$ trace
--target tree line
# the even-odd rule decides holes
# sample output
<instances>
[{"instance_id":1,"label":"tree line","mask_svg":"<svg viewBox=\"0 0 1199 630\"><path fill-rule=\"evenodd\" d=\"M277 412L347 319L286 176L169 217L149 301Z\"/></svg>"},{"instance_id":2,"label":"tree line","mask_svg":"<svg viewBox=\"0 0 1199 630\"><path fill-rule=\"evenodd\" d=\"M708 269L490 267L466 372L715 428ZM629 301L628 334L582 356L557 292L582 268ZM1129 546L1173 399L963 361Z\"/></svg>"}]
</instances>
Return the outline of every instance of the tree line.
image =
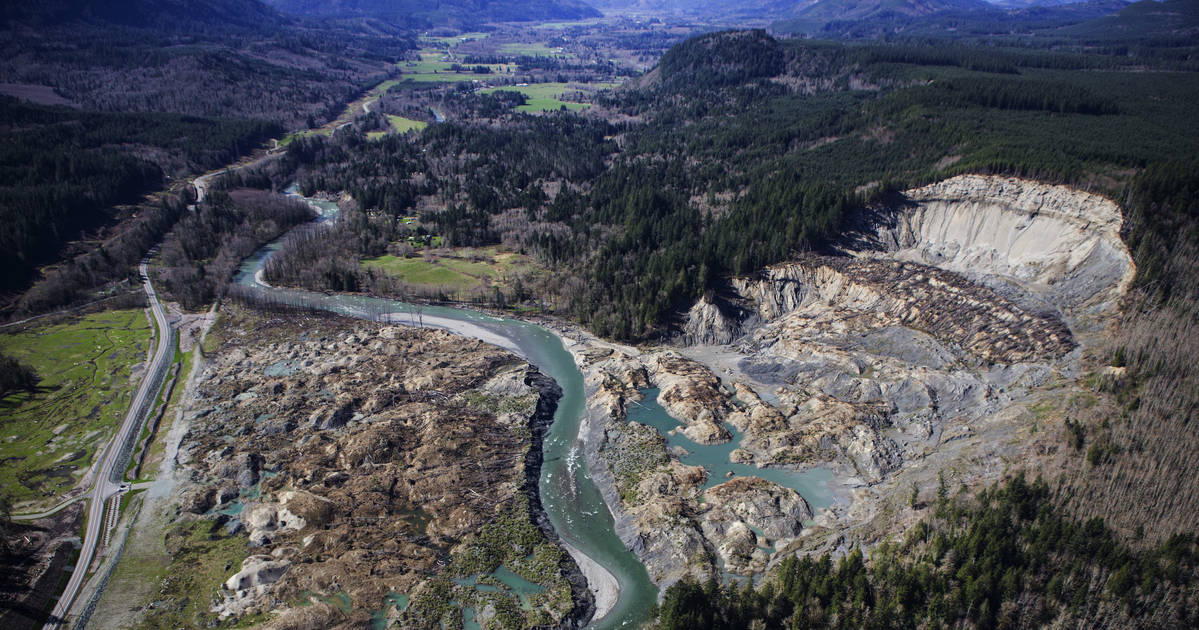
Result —
<instances>
[{"instance_id":1,"label":"tree line","mask_svg":"<svg viewBox=\"0 0 1199 630\"><path fill-rule=\"evenodd\" d=\"M983 491L974 499L962 494L950 499L943 481L931 514L911 528L903 540L874 547L867 555L859 546L839 557L786 557L772 577L761 585L681 582L666 590L656 623L660 629L823 628L881 628L970 627L982 629L1076 624L1131 628L1194 627L1199 621L1199 612L1192 606L1192 591L1199 578L1199 540L1192 534L1178 534L1155 548L1137 551L1120 542L1098 517L1081 522L1063 516L1048 485L1040 480L1029 483L1020 475L1006 483Z\"/></svg>"}]
</instances>

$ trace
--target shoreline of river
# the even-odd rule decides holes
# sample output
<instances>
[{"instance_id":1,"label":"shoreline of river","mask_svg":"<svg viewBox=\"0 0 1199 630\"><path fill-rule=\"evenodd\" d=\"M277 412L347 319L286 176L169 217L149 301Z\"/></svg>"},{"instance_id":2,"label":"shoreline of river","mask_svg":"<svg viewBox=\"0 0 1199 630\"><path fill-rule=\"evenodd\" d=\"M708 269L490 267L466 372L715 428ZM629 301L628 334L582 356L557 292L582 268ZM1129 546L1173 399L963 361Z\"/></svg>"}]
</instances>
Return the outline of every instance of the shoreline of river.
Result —
<instances>
[{"instance_id":1,"label":"shoreline of river","mask_svg":"<svg viewBox=\"0 0 1199 630\"><path fill-rule=\"evenodd\" d=\"M576 355L567 348L578 343L578 336L591 337L587 333L553 317L521 316L496 310L488 305L424 301L406 302L402 298L361 293L320 293L298 288L268 286L261 271L271 248L269 244L244 262L234 282L269 293L291 294L297 304L312 302L306 306L399 325L440 328L451 333L481 340L512 352L536 364L533 354L552 364L553 350L546 354L533 348L525 350L525 334L506 335L504 320L537 329L554 339L571 371L577 373ZM586 627L611 629L645 621L660 592L655 589L653 598L640 588L653 586L640 559L630 551L628 540L613 529L607 530L616 546L590 548L591 538L574 538L570 515L556 513L549 519L565 549L567 538L581 543L571 555L588 585L584 586L587 599L598 598L602 604ZM555 438L558 445L564 439L574 444L591 423L584 410L572 435ZM593 488L597 508L601 504L611 515L611 508L598 486L589 478L585 483ZM343 309L332 303L342 298L359 304ZM336 209L326 215L320 205L325 220L335 220ZM586 410L586 391L580 391L582 409ZM584 469L588 474L594 467L594 462L588 461ZM543 473L542 487L553 473ZM446 311L464 313L462 320ZM607 343L596 339L597 345ZM593 532L603 538L602 532Z\"/></svg>"},{"instance_id":2,"label":"shoreline of river","mask_svg":"<svg viewBox=\"0 0 1199 630\"><path fill-rule=\"evenodd\" d=\"M595 610L591 623L601 620L613 610L619 598L620 590L619 582L613 574L595 560L585 553L567 542L560 540L559 543L572 557L587 581L588 587L594 599Z\"/></svg>"},{"instance_id":3,"label":"shoreline of river","mask_svg":"<svg viewBox=\"0 0 1199 630\"><path fill-rule=\"evenodd\" d=\"M614 574L585 552L559 537L557 542L570 554L587 582L587 586L593 596L595 609L590 624L600 621L615 608L621 593L620 583ZM435 327L455 334L478 339L521 355L518 346L509 339L476 324L437 316L397 312L384 315L384 321L394 324L422 327ZM580 343L576 339L561 334L562 323L554 327L542 326L558 337L571 357L576 356L571 347ZM585 417L578 439L587 441L582 434L590 424Z\"/></svg>"}]
</instances>

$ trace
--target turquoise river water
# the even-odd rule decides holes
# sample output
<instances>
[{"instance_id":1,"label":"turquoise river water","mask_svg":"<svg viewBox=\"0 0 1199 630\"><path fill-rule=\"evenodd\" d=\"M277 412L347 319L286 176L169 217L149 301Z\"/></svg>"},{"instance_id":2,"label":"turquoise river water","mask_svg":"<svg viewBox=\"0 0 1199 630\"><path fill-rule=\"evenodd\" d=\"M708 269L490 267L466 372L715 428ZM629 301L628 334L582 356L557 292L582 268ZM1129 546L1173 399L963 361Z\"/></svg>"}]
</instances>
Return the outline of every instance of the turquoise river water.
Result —
<instances>
[{"instance_id":1,"label":"turquoise river water","mask_svg":"<svg viewBox=\"0 0 1199 630\"><path fill-rule=\"evenodd\" d=\"M634 626L647 619L656 601L658 591L643 565L615 534L610 513L583 463L578 434L585 411L584 379L558 336L535 324L464 309L422 305L356 295L322 293L272 287L262 284L256 277L272 253L278 249L278 241L261 249L241 265L235 282L302 306L360 318L447 327L443 320L452 320L454 331L483 339L519 354L557 382L563 392L552 425L545 438L540 486L542 503L557 534L610 571L619 582L620 592L615 608L604 617L593 621L589 628L606 629ZM797 489L816 507L828 504L820 477L812 473L799 474L787 471L766 471L747 466L733 469L738 474L781 475L777 482ZM336 203L306 198L320 212L319 222L331 220L337 213ZM728 453L703 452L699 456L718 467L721 457L726 466ZM723 469L712 470L712 485L723 480ZM671 441L691 450L699 445L681 443L672 436ZM648 396L646 405L657 405Z\"/></svg>"}]
</instances>

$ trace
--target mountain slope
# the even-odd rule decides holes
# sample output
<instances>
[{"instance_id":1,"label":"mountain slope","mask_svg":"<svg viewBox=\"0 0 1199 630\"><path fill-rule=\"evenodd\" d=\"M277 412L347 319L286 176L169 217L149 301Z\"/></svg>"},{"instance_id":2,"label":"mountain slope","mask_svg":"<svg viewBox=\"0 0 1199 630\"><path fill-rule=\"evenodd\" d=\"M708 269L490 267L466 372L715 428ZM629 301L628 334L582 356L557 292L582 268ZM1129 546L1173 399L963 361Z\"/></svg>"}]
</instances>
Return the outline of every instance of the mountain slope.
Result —
<instances>
[{"instance_id":1,"label":"mountain slope","mask_svg":"<svg viewBox=\"0 0 1199 630\"><path fill-rule=\"evenodd\" d=\"M940 14L992 11L993 7L982 0L801 0L792 12L790 18L782 20L775 28L788 32L814 33L829 30L837 25L854 25L881 22L885 23L906 22Z\"/></svg>"},{"instance_id":2,"label":"mountain slope","mask_svg":"<svg viewBox=\"0 0 1199 630\"><path fill-rule=\"evenodd\" d=\"M1192 0L1142 0L1128 6L1117 13L1078 25L1064 30L1069 34L1082 37L1101 39L1135 39L1168 37L1181 38L1193 38L1199 34L1199 3Z\"/></svg>"},{"instance_id":3,"label":"mountain slope","mask_svg":"<svg viewBox=\"0 0 1199 630\"><path fill-rule=\"evenodd\" d=\"M771 26L774 31L785 33L800 33L825 37L871 38L896 35L921 38L956 39L1041 35L1073 37L1071 33L1055 33L1060 29L1083 23L1116 13L1130 4L1127 0L1090 0L1062 4L1041 3L1024 7L999 6L980 0L806 0L791 19L780 20Z\"/></svg>"},{"instance_id":4,"label":"mountain slope","mask_svg":"<svg viewBox=\"0 0 1199 630\"><path fill-rule=\"evenodd\" d=\"M331 18L356 18L369 17L383 19L393 23L414 26L473 24L496 21L570 20L598 17L600 13L580 0L446 0L438 2L429 2L421 0L266 0L270 4L281 11L294 15Z\"/></svg>"},{"instance_id":5,"label":"mountain slope","mask_svg":"<svg viewBox=\"0 0 1199 630\"><path fill-rule=\"evenodd\" d=\"M733 3L716 0L590 0L591 5L607 12L662 16L670 15L716 17L735 16L758 17L785 16L795 9L800 0L743 0Z\"/></svg>"},{"instance_id":6,"label":"mountain slope","mask_svg":"<svg viewBox=\"0 0 1199 630\"><path fill-rule=\"evenodd\" d=\"M387 76L387 62L393 62L413 45L406 32L390 27L384 37L369 35L353 28L304 21L283 14L257 0L50 0L40 3L6 7L0 15L0 36L6 43L6 55L0 59L0 84L45 90L87 109L115 112L171 112L198 115L272 120L290 129L337 115L344 103Z\"/></svg>"},{"instance_id":7,"label":"mountain slope","mask_svg":"<svg viewBox=\"0 0 1199 630\"><path fill-rule=\"evenodd\" d=\"M0 9L0 24L10 27L25 25L35 27L45 27L72 24L86 24L98 26L120 26L136 28L150 28L161 31L176 31L224 29L263 31L277 29L292 21L258 0L116 0L109 2L102 0L48 0L44 2L25 4L14 3Z\"/></svg>"}]
</instances>

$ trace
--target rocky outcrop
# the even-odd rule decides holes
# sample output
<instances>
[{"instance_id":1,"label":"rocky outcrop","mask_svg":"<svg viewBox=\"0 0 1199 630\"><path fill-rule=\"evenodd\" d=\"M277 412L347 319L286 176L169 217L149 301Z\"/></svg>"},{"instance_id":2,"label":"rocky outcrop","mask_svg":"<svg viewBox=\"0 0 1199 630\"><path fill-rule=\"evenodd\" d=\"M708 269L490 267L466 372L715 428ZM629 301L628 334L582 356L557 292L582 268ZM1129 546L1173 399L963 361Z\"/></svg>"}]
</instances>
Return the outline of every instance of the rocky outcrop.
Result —
<instances>
[{"instance_id":1,"label":"rocky outcrop","mask_svg":"<svg viewBox=\"0 0 1199 630\"><path fill-rule=\"evenodd\" d=\"M714 300L705 295L688 311L683 330L683 341L690 345L719 345L731 343L742 334L742 321L744 313L726 314L724 308Z\"/></svg>"},{"instance_id":2,"label":"rocky outcrop","mask_svg":"<svg viewBox=\"0 0 1199 630\"><path fill-rule=\"evenodd\" d=\"M732 480L706 490L699 518L700 526L706 538L711 541L727 572L744 575L761 573L773 552L772 546L799 535L804 523L814 516L806 500L795 491L759 478L747 477Z\"/></svg>"},{"instance_id":3,"label":"rocky outcrop","mask_svg":"<svg viewBox=\"0 0 1199 630\"><path fill-rule=\"evenodd\" d=\"M224 583L220 593L223 601L216 608L220 619L239 616L257 605L260 599L269 592L271 585L278 581L292 564L288 561L269 555L254 555L243 560L240 571L232 576Z\"/></svg>"},{"instance_id":4,"label":"rocky outcrop","mask_svg":"<svg viewBox=\"0 0 1199 630\"><path fill-rule=\"evenodd\" d=\"M670 414L684 425L683 432L692 441L702 444L727 442L731 435L720 425L732 409L726 394L722 391L720 381L709 369L699 363L668 352L651 356L644 362L650 373L652 381L659 389L658 401Z\"/></svg>"}]
</instances>

